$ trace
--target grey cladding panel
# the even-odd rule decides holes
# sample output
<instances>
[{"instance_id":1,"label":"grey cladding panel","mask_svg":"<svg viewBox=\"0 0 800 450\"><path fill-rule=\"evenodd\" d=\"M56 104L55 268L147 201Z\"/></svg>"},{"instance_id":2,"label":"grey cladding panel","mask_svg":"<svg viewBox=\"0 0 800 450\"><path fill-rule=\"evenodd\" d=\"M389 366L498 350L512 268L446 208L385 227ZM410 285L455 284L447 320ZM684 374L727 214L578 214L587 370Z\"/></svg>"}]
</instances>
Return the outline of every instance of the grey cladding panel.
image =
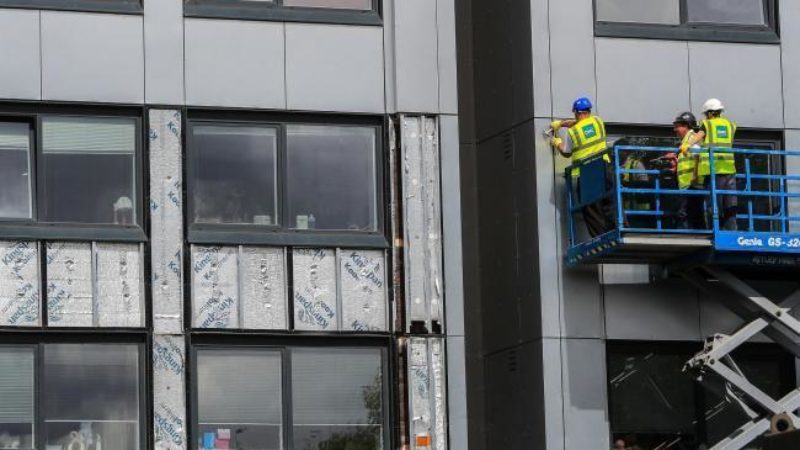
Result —
<instances>
[{"instance_id":1,"label":"grey cladding panel","mask_svg":"<svg viewBox=\"0 0 800 450\"><path fill-rule=\"evenodd\" d=\"M704 102L711 97L719 98L726 107L726 114L740 126L753 127L783 128L783 98L780 47L767 45L689 42L692 104L694 110L699 112Z\"/></svg>"},{"instance_id":2,"label":"grey cladding panel","mask_svg":"<svg viewBox=\"0 0 800 450\"><path fill-rule=\"evenodd\" d=\"M610 122L669 124L679 111L690 110L690 105L688 65L689 61L687 43L660 40L610 39L597 38L596 42L597 58L597 102L602 110L604 120Z\"/></svg>"},{"instance_id":3,"label":"grey cladding panel","mask_svg":"<svg viewBox=\"0 0 800 450\"><path fill-rule=\"evenodd\" d=\"M283 23L221 20L185 19L186 103L192 105L203 105L241 107L255 107L281 109L286 108L284 56L284 27Z\"/></svg>"},{"instance_id":4,"label":"grey cladding panel","mask_svg":"<svg viewBox=\"0 0 800 450\"><path fill-rule=\"evenodd\" d=\"M438 55L439 108L441 114L458 114L458 100L456 40L456 0L437 0Z\"/></svg>"},{"instance_id":5,"label":"grey cladding panel","mask_svg":"<svg viewBox=\"0 0 800 450\"><path fill-rule=\"evenodd\" d=\"M448 326L447 335L464 335L464 285L463 278L464 266L462 254L462 241L461 180L460 174L461 170L459 149L458 119L451 116L440 116L441 149L441 174L444 262L445 289L447 298L446 319Z\"/></svg>"},{"instance_id":6,"label":"grey cladding panel","mask_svg":"<svg viewBox=\"0 0 800 450\"><path fill-rule=\"evenodd\" d=\"M156 104L184 104L184 59L183 0L178 0L144 1L144 27L146 99L147 103Z\"/></svg>"},{"instance_id":7,"label":"grey cladding panel","mask_svg":"<svg viewBox=\"0 0 800 450\"><path fill-rule=\"evenodd\" d=\"M533 61L533 92L535 117L550 117L553 113L551 89L550 45L549 6L549 0L531 0L531 10Z\"/></svg>"},{"instance_id":8,"label":"grey cladding panel","mask_svg":"<svg viewBox=\"0 0 800 450\"><path fill-rule=\"evenodd\" d=\"M552 76L553 106L556 116L571 117L571 105L575 98L582 96L596 97L594 40L593 31L593 0L556 1L551 0L549 4L551 63ZM604 106L598 105L595 111L602 114Z\"/></svg>"},{"instance_id":9,"label":"grey cladding panel","mask_svg":"<svg viewBox=\"0 0 800 450\"><path fill-rule=\"evenodd\" d=\"M385 109L384 98L384 82L383 33L380 27L359 27L310 24L286 24L286 88L287 108L295 110L308 110L383 113Z\"/></svg>"},{"instance_id":10,"label":"grey cladding panel","mask_svg":"<svg viewBox=\"0 0 800 450\"><path fill-rule=\"evenodd\" d=\"M41 70L40 47L40 11L24 10L0 10L0 54L6 62L0 66L0 98L37 100L41 99Z\"/></svg>"},{"instance_id":11,"label":"grey cladding panel","mask_svg":"<svg viewBox=\"0 0 800 450\"><path fill-rule=\"evenodd\" d=\"M42 49L42 98L48 100L91 101L125 103L144 103L144 64L143 17L131 15L95 14L42 11L41 29Z\"/></svg>"},{"instance_id":12,"label":"grey cladding panel","mask_svg":"<svg viewBox=\"0 0 800 450\"><path fill-rule=\"evenodd\" d=\"M425 0L399 0L394 3L396 70L396 83L397 107L399 111L438 113L439 85L437 41L437 1Z\"/></svg>"},{"instance_id":13,"label":"grey cladding panel","mask_svg":"<svg viewBox=\"0 0 800 450\"><path fill-rule=\"evenodd\" d=\"M563 359L563 388L564 408L565 450L605 449L610 447L609 425L607 407L607 391L605 355L605 342L597 339L566 339L562 345ZM569 430L580 430L580 432L569 432Z\"/></svg>"},{"instance_id":14,"label":"grey cladding panel","mask_svg":"<svg viewBox=\"0 0 800 450\"><path fill-rule=\"evenodd\" d=\"M782 65L784 83L783 83L784 115L787 128L800 128L800 81L800 34L800 29L797 25L800 20L800 8L791 2L779 2L780 10ZM794 145L794 149L800 148L800 145Z\"/></svg>"}]
</instances>

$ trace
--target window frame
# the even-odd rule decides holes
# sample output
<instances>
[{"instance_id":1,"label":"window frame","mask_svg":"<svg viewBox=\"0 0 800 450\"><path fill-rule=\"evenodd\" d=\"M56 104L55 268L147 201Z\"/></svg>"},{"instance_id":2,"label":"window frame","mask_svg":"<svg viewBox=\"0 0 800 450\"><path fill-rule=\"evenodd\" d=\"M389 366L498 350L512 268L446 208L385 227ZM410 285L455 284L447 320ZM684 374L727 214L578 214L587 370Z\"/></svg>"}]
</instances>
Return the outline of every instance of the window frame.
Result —
<instances>
[{"instance_id":1,"label":"window frame","mask_svg":"<svg viewBox=\"0 0 800 450\"><path fill-rule=\"evenodd\" d=\"M0 238L11 239L105 240L120 242L145 242L147 238L145 231L146 218L144 182L145 167L144 132L144 120L141 108L82 108L57 106L53 107L37 105L16 105L0 109L0 122L20 122L29 124L31 136L30 164L32 217L27 219L0 218ZM42 147L42 118L47 116L63 117L132 119L135 123L135 151L133 157L133 163L135 223L128 225L101 224L72 222L49 222L39 220L41 203L39 197L44 185Z\"/></svg>"},{"instance_id":2,"label":"window frame","mask_svg":"<svg viewBox=\"0 0 800 450\"><path fill-rule=\"evenodd\" d=\"M763 0L765 7L766 26L735 24L720 24L697 22L688 22L688 0L679 0L680 24L675 25L626 22L619 22L599 21L597 17L597 0L593 0L594 36L599 37L638 38L652 39L741 43L780 44L779 0Z\"/></svg>"},{"instance_id":3,"label":"window frame","mask_svg":"<svg viewBox=\"0 0 800 450\"><path fill-rule=\"evenodd\" d=\"M142 0L0 0L0 8L30 9L83 12L110 13L118 14L143 15L143 7Z\"/></svg>"},{"instance_id":4,"label":"window frame","mask_svg":"<svg viewBox=\"0 0 800 450\"><path fill-rule=\"evenodd\" d=\"M187 366L189 373L187 387L190 391L189 396L187 438L189 442L196 442L199 436L198 361L198 352L205 350L222 350L234 352L238 350L253 350L278 351L281 355L281 415L283 422L281 426L283 449L294 450L293 434L292 349L299 348L324 350L328 348L379 350L381 359L382 401L382 424L383 450L394 448L394 433L391 426L395 412L393 400L393 382L394 376L390 359L392 355L390 340L383 338L313 337L279 337L271 338L265 335L248 335L204 333L194 335L188 353L189 362Z\"/></svg>"},{"instance_id":5,"label":"window frame","mask_svg":"<svg viewBox=\"0 0 800 450\"><path fill-rule=\"evenodd\" d=\"M350 246L371 249L389 249L386 201L388 197L386 180L388 157L385 152L386 128L383 118L374 116L354 117L333 117L314 115L285 115L234 113L190 112L186 120L186 204L186 217L188 240L189 244L221 244L297 246ZM369 127L375 129L375 201L376 227L374 231L332 230L307 230L290 228L288 221L288 192L286 182L288 166L287 128L292 125L305 125ZM195 125L254 126L276 126L278 130L276 154L277 171L276 186L278 223L270 225L194 223L194 196L198 168L193 129Z\"/></svg>"},{"instance_id":6,"label":"window frame","mask_svg":"<svg viewBox=\"0 0 800 450\"><path fill-rule=\"evenodd\" d=\"M379 26L383 26L382 13L382 0L371 0L372 6L370 10L355 10L313 7L303 7L283 6L282 0L274 0L274 4L256 4L240 0L234 2L221 0L184 0L184 17L199 18L216 18L267 21L295 22Z\"/></svg>"},{"instance_id":7,"label":"window frame","mask_svg":"<svg viewBox=\"0 0 800 450\"><path fill-rule=\"evenodd\" d=\"M84 332L71 333L51 332L36 335L30 333L16 332L6 334L0 348L28 348L33 351L34 361L33 373L34 379L34 413L33 428L34 450L44 450L46 446L45 423L44 409L46 405L44 392L45 372L45 347L52 344L123 345L135 345L138 351L137 366L138 420L138 436L140 448L148 448L152 432L152 424L149 417L151 406L152 381L148 361L152 358L147 344L147 340L145 333L126 333L109 336L108 333Z\"/></svg>"}]
</instances>

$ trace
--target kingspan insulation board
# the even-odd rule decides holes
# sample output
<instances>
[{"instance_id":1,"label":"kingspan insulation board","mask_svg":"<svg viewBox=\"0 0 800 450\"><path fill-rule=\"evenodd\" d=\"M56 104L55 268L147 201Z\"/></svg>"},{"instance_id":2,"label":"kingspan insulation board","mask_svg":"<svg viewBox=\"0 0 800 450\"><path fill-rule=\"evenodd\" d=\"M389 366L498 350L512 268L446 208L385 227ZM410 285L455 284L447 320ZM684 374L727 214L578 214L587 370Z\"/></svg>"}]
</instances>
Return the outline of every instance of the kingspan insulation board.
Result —
<instances>
[{"instance_id":1,"label":"kingspan insulation board","mask_svg":"<svg viewBox=\"0 0 800 450\"><path fill-rule=\"evenodd\" d=\"M404 225L404 254L407 331L410 331L412 322L423 323L427 332L434 332L434 323L443 329L442 240L440 180L440 157L438 123L435 118L420 116L400 116L400 132L402 171L402 194Z\"/></svg>"},{"instance_id":2,"label":"kingspan insulation board","mask_svg":"<svg viewBox=\"0 0 800 450\"><path fill-rule=\"evenodd\" d=\"M192 246L192 259L193 327L198 328L234 329L239 327L238 247L230 246Z\"/></svg>"},{"instance_id":3,"label":"kingspan insulation board","mask_svg":"<svg viewBox=\"0 0 800 450\"><path fill-rule=\"evenodd\" d=\"M142 327L144 323L144 311L143 304L144 292L143 283L144 279L143 260L143 246L139 244L124 244L96 243L94 247L96 267L95 286L95 323L101 327Z\"/></svg>"},{"instance_id":4,"label":"kingspan insulation board","mask_svg":"<svg viewBox=\"0 0 800 450\"><path fill-rule=\"evenodd\" d=\"M154 438L156 450L187 450L186 408L185 392L185 345L183 336L155 335L153 341L153 350Z\"/></svg>"},{"instance_id":5,"label":"kingspan insulation board","mask_svg":"<svg viewBox=\"0 0 800 450\"><path fill-rule=\"evenodd\" d=\"M0 326L40 326L40 264L38 243L33 241L0 241Z\"/></svg>"},{"instance_id":6,"label":"kingspan insulation board","mask_svg":"<svg viewBox=\"0 0 800 450\"><path fill-rule=\"evenodd\" d=\"M244 246L240 248L239 259L239 269L241 296L241 303L240 307L242 328L249 329L264 329L273 330L286 329L288 325L287 312L286 251L281 248L273 248Z\"/></svg>"},{"instance_id":7,"label":"kingspan insulation board","mask_svg":"<svg viewBox=\"0 0 800 450\"><path fill-rule=\"evenodd\" d=\"M341 307L342 315L342 329L348 331L384 331L388 329L387 305L386 256L383 250L353 250L339 249Z\"/></svg>"},{"instance_id":8,"label":"kingspan insulation board","mask_svg":"<svg viewBox=\"0 0 800 450\"><path fill-rule=\"evenodd\" d=\"M293 250L294 314L294 329L303 330L332 331L338 330L340 317L338 313L337 300L337 253L335 249L308 249L302 248Z\"/></svg>"},{"instance_id":9,"label":"kingspan insulation board","mask_svg":"<svg viewBox=\"0 0 800 450\"><path fill-rule=\"evenodd\" d=\"M46 257L48 325L56 327L92 327L94 323L93 278L93 255L91 243L64 242L47 242L46 247Z\"/></svg>"},{"instance_id":10,"label":"kingspan insulation board","mask_svg":"<svg viewBox=\"0 0 800 450\"><path fill-rule=\"evenodd\" d=\"M412 446L426 442L430 444L427 448L434 450L448 450L447 421L445 355L445 347L443 338L410 338L408 342L408 352L409 408L411 417L410 434L410 441Z\"/></svg>"},{"instance_id":11,"label":"kingspan insulation board","mask_svg":"<svg viewBox=\"0 0 800 450\"><path fill-rule=\"evenodd\" d=\"M183 329L183 236L181 113L174 110L154 110L149 111L150 204L151 224L151 256L152 278L153 324L155 333L180 333Z\"/></svg>"}]
</instances>

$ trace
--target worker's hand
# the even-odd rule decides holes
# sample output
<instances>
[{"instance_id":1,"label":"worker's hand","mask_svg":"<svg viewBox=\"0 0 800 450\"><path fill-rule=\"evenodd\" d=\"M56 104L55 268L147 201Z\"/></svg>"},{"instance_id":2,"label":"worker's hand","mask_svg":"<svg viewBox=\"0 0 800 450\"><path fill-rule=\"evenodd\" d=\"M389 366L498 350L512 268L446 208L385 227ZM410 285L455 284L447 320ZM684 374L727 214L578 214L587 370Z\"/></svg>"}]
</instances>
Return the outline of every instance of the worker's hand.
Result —
<instances>
[{"instance_id":1,"label":"worker's hand","mask_svg":"<svg viewBox=\"0 0 800 450\"><path fill-rule=\"evenodd\" d=\"M550 141L551 146L555 149L559 149L561 146L563 142L563 139L559 137L552 137Z\"/></svg>"},{"instance_id":2,"label":"worker's hand","mask_svg":"<svg viewBox=\"0 0 800 450\"><path fill-rule=\"evenodd\" d=\"M687 144L683 144L679 147L679 151L681 155L685 155L688 153L689 149L689 145Z\"/></svg>"},{"instance_id":3,"label":"worker's hand","mask_svg":"<svg viewBox=\"0 0 800 450\"><path fill-rule=\"evenodd\" d=\"M563 121L561 120L553 120L550 125L552 129L556 132L562 127L563 123Z\"/></svg>"}]
</instances>

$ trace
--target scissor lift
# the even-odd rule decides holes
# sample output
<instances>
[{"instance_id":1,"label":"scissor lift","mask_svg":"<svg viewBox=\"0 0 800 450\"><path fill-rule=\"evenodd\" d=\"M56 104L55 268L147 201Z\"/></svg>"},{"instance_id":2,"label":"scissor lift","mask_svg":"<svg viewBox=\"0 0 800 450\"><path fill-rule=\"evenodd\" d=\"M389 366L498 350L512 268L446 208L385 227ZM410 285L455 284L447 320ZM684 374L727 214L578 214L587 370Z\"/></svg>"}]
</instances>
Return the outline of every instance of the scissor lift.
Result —
<instances>
[{"instance_id":1,"label":"scissor lift","mask_svg":"<svg viewBox=\"0 0 800 450\"><path fill-rule=\"evenodd\" d=\"M704 349L686 363L686 369L694 371L700 379L708 375L721 377L726 383L728 397L740 406L750 420L729 436L715 445L711 450L738 450L765 433L800 429L800 387L779 399L774 399L747 380L731 357L731 352L761 332L800 359L800 321L789 313L800 301L800 288L785 299L770 299L746 283L743 278L764 277L800 282L800 175L788 175L784 168L794 159L800 161L800 152L751 149L723 149L735 154L737 161L737 189L725 190L717 187L713 175L706 189L679 190L670 179L670 170L655 168L622 168L621 156L629 151L656 158L676 150L669 148L617 146L603 154L568 167L565 174L567 219L569 240L565 261L570 266L585 264L658 264L665 274L682 277L700 289L723 299L724 305L744 320L745 324L731 335L716 334L707 339ZM700 196L709 212L706 227L699 229L676 229L672 219L676 199L686 195ZM612 213L614 228L594 237L587 237L579 225L582 209L595 205ZM733 195L739 199L738 231L720 229L720 195ZM637 198L646 200L647 208L637 208ZM623 183L634 178L645 179L644 183ZM715 149L709 149L712 168ZM646 218L637 223L631 218Z\"/></svg>"}]
</instances>

